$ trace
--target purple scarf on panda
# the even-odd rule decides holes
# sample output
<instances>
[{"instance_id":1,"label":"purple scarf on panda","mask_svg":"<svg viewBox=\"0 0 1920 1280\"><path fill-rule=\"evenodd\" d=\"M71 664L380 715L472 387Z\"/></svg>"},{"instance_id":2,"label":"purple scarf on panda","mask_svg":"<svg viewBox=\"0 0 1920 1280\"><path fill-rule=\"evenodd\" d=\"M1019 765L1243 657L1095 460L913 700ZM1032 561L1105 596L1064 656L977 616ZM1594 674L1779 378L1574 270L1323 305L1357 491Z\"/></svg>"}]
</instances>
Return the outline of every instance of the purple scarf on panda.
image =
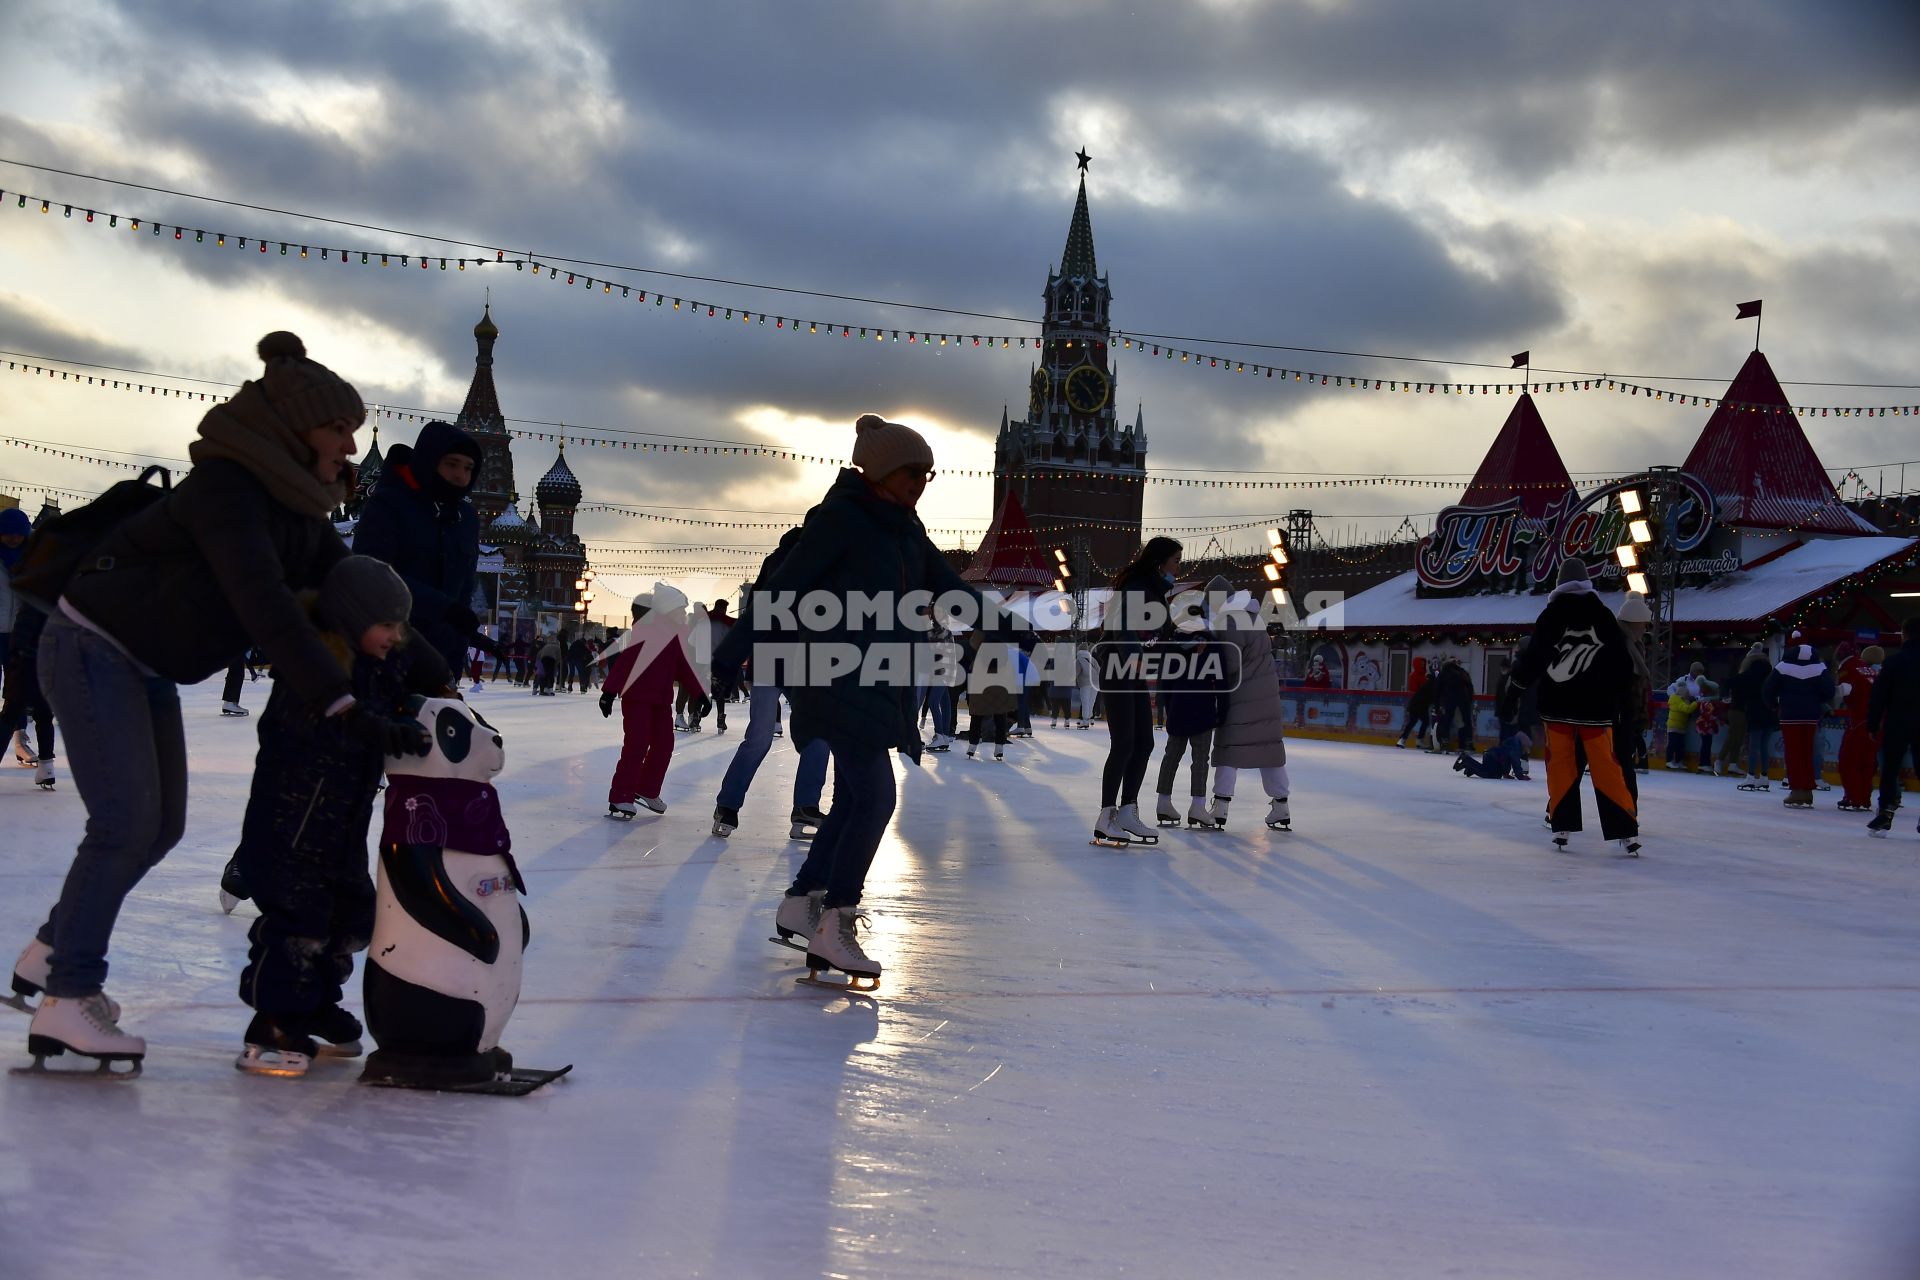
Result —
<instances>
[{"instance_id":1,"label":"purple scarf on panda","mask_svg":"<svg viewBox=\"0 0 1920 1280\"><path fill-rule=\"evenodd\" d=\"M506 860L515 888L523 894L527 891L510 851L510 835L504 823L497 791L486 783L470 780L389 774L381 843L425 845L480 855L496 854Z\"/></svg>"}]
</instances>

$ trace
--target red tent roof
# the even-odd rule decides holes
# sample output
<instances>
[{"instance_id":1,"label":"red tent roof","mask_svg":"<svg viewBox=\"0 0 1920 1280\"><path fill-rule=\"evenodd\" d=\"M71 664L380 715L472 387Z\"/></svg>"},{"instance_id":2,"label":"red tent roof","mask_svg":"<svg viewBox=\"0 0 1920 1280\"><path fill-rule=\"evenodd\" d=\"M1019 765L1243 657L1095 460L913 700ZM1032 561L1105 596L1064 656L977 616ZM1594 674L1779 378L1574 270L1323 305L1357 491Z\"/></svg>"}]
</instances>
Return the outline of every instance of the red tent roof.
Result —
<instances>
[{"instance_id":1,"label":"red tent roof","mask_svg":"<svg viewBox=\"0 0 1920 1280\"><path fill-rule=\"evenodd\" d=\"M1009 489L1002 507L984 534L969 568L961 576L966 581L987 583L997 586L1033 587L1051 586L1055 576L1049 557L1041 552L1025 513L1014 492Z\"/></svg>"},{"instance_id":2,"label":"red tent roof","mask_svg":"<svg viewBox=\"0 0 1920 1280\"><path fill-rule=\"evenodd\" d=\"M1506 419L1461 500L1462 505L1481 506L1492 505L1517 496L1527 517L1538 518L1575 487L1530 395L1523 393Z\"/></svg>"},{"instance_id":3,"label":"red tent roof","mask_svg":"<svg viewBox=\"0 0 1920 1280\"><path fill-rule=\"evenodd\" d=\"M1718 520L1740 525L1848 534L1871 534L1879 531L1843 505L1762 352L1753 351L1707 422L1683 466L1704 481L1716 497ZM1779 413L1746 406L1778 407Z\"/></svg>"}]
</instances>

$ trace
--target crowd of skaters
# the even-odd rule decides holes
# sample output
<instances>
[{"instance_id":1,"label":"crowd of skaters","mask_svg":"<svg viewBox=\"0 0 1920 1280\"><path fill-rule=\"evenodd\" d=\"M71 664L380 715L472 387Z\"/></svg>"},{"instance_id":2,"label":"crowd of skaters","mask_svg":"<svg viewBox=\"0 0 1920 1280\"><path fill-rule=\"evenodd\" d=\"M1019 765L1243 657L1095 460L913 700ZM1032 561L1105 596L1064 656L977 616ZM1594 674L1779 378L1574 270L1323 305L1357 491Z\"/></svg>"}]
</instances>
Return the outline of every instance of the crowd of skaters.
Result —
<instances>
[{"instance_id":1,"label":"crowd of skaters","mask_svg":"<svg viewBox=\"0 0 1920 1280\"><path fill-rule=\"evenodd\" d=\"M1094 841L1115 846L1153 845L1159 837L1140 813L1141 791L1163 726L1167 736L1155 793L1157 823L1174 826L1182 817L1173 801L1184 766L1190 826L1225 826L1240 772L1255 769L1268 799L1267 826L1291 825L1281 686L1265 619L1217 578L1192 609L1172 609L1183 549L1171 538L1150 538L1115 581L1095 642L1077 649L1066 679L1035 680L1034 639L986 622L995 615L979 588L957 578L914 511L935 474L925 438L905 425L867 414L856 422L851 464L761 566L747 610L689 609L667 583L634 599L631 626L597 650L585 637L561 632L523 642L489 637L473 607L478 519L467 495L484 456L478 443L449 423L428 423L413 446L391 451L348 547L329 519L350 483L363 402L348 382L308 356L298 337L270 334L259 344L262 377L208 412L191 447L194 468L177 486L143 494L76 554L48 613L1 596L9 623L6 716L35 718L35 692L62 726L88 824L56 903L20 955L13 976L14 1003L36 995L28 1047L138 1061L145 1043L120 1028L121 1009L105 992L108 946L121 901L184 834L188 769L176 686L200 682L254 653L273 670L233 873L259 906L240 1001L253 1010L237 1066L298 1075L323 1047L356 1050L361 1027L339 1003L354 953L367 945L372 925L366 830L383 765L430 748L408 700L424 692L455 696L461 672L483 686L477 662L540 695L600 689L600 710L621 709L622 751L610 786L609 816L659 812L675 735L744 696L750 719L715 802L713 833L726 837L788 706L799 759L789 814L808 855L774 913L778 935L806 952L809 971L875 984L882 966L861 948L863 888L897 799L892 757L943 753L957 741L957 700L969 703L969 755L986 743L1002 758L1011 739L1031 733L1036 704L1084 729L1105 717L1109 748L1102 768ZM1654 694L1635 633L1646 624L1630 594L1615 615L1568 560L1528 641L1497 683L1501 734L1493 752L1475 758L1471 684L1457 661L1436 671L1422 711L1439 734L1454 733L1462 773L1526 777L1536 733L1545 742L1549 823L1558 842L1580 829L1579 779L1591 772L1604 835L1639 851L1637 774L1642 768ZM1837 702L1850 718L1840 755L1849 808L1860 808L1877 757L1883 782L1874 828L1884 831L1898 803L1900 766L1920 741L1920 623L1908 623L1900 652L1841 654L1837 673L1796 636L1780 664L1750 653L1727 683L1732 687L1723 727L1714 720L1724 695L1703 669L1665 690L1670 741L1690 730L1746 743L1749 775L1763 768L1776 724L1785 743L1789 805L1809 805L1817 782L1814 727ZM963 637L961 687L869 682L857 667L785 689L755 678L752 665L758 644L781 640L872 647L929 637L897 616L783 637L783 619L752 604L764 593L972 595L982 622ZM1225 664L1208 679L1158 688L1126 663L1147 650L1216 652ZM11 574L25 541L11 513L0 513L0 560ZM1703 748L1727 772L1740 747ZM295 821L326 796L330 820ZM51 762L51 728L40 730L38 763ZM60 536L80 539L86 507ZM42 633L22 656L23 625Z\"/></svg>"}]
</instances>

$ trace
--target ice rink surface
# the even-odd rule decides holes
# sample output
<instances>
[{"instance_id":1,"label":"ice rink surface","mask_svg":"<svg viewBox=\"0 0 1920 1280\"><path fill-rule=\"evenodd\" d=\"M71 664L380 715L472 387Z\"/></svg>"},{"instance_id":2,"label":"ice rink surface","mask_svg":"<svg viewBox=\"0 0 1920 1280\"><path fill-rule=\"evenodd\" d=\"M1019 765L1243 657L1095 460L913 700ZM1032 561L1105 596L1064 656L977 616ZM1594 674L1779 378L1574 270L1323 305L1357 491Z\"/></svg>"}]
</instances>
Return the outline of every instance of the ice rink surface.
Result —
<instances>
[{"instance_id":1,"label":"ice rink surface","mask_svg":"<svg viewBox=\"0 0 1920 1280\"><path fill-rule=\"evenodd\" d=\"M795 754L777 741L730 841L707 836L714 791L742 730L680 738L662 816L619 825L601 816L618 733L586 696L538 699L500 685L474 697L508 742L501 788L534 924L523 998L504 1041L526 1065L577 1064L573 1077L522 1100L359 1088L354 1065L321 1063L301 1082L243 1076L231 1067L248 1016L234 997L252 907L219 913L216 877L239 831L255 722L222 720L215 686L185 690L194 779L187 839L130 898L115 940L110 988L150 1047L145 1076L123 1084L0 1076L0 1274L9 1277L979 1277L1911 1277L1920 1271L1920 842L1906 809L1891 840L1868 840L1857 815L1791 813L1724 780L1657 772L1645 780L1646 857L1625 861L1590 834L1556 854L1540 822L1544 783L1466 781L1440 755L1296 741L1292 835L1262 829L1265 801L1243 791L1227 833L1168 832L1157 849L1114 851L1088 845L1106 733L1039 728L1000 765L955 754L901 767L902 801L869 883L870 950L888 969L875 1002L795 986L799 955L768 943L773 910L803 851L785 838ZM21 946L56 894L83 817L70 781L46 796L8 762L0 773L4 946ZM0 1008L11 1064L24 1064L25 1018Z\"/></svg>"}]
</instances>

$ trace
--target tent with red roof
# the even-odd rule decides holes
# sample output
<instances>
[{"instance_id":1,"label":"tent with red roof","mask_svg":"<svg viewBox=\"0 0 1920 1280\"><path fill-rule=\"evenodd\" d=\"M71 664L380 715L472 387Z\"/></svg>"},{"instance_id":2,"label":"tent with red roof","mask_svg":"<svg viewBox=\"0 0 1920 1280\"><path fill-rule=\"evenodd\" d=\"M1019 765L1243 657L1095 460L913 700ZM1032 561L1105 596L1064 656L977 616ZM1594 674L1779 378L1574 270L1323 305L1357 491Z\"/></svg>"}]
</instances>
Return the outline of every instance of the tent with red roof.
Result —
<instances>
[{"instance_id":1,"label":"tent with red roof","mask_svg":"<svg viewBox=\"0 0 1920 1280\"><path fill-rule=\"evenodd\" d=\"M1523 392L1491 445L1461 500L1460 506L1491 506L1517 496L1527 517L1538 519L1575 488L1530 394Z\"/></svg>"},{"instance_id":2,"label":"tent with red roof","mask_svg":"<svg viewBox=\"0 0 1920 1280\"><path fill-rule=\"evenodd\" d=\"M1001 509L984 534L969 568L961 575L964 580L998 587L1043 588L1051 586L1056 575L1050 557L1041 551L1023 508L1010 488Z\"/></svg>"}]
</instances>

